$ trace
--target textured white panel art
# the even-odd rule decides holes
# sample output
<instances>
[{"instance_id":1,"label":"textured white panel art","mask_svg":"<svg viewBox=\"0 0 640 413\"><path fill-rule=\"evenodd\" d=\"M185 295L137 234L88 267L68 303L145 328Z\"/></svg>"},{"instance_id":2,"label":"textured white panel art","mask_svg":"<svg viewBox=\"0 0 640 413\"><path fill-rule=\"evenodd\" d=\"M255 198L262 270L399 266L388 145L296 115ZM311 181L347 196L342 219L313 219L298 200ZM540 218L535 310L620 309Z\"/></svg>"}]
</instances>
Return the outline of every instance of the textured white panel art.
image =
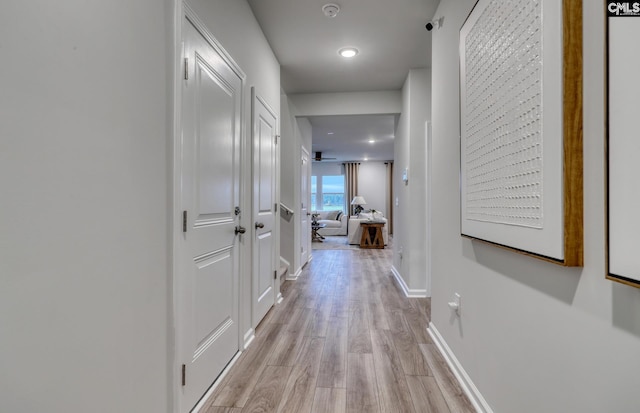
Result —
<instances>
[{"instance_id":1,"label":"textured white panel art","mask_svg":"<svg viewBox=\"0 0 640 413\"><path fill-rule=\"evenodd\" d=\"M541 2L536 0L524 1L493 0L488 4L466 37L464 81L466 85L463 112L463 147L466 172L466 207L464 211L465 219L536 228L543 228L542 90L542 39Z\"/></svg>"}]
</instances>

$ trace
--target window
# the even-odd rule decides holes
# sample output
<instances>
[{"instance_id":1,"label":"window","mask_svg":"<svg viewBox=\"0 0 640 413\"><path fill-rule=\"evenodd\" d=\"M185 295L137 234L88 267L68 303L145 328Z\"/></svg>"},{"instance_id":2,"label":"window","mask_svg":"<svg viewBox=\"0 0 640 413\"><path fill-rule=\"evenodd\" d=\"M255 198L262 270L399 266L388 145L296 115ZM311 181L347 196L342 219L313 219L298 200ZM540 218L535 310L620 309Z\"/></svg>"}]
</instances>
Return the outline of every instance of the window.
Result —
<instances>
[{"instance_id":1,"label":"window","mask_svg":"<svg viewBox=\"0 0 640 413\"><path fill-rule=\"evenodd\" d=\"M315 210L317 210L317 195L316 197L317 191L317 176L311 176L311 208Z\"/></svg>"},{"instance_id":2,"label":"window","mask_svg":"<svg viewBox=\"0 0 640 413\"><path fill-rule=\"evenodd\" d=\"M319 209L324 211L330 210L332 211L337 210L344 211L345 202L344 201L345 192L344 187L345 187L344 176L339 175L337 176L322 176L322 204Z\"/></svg>"},{"instance_id":3,"label":"window","mask_svg":"<svg viewBox=\"0 0 640 413\"><path fill-rule=\"evenodd\" d=\"M332 211L334 210L345 211L345 183L343 175L313 175L311 178L311 205L313 209L321 211Z\"/></svg>"}]
</instances>

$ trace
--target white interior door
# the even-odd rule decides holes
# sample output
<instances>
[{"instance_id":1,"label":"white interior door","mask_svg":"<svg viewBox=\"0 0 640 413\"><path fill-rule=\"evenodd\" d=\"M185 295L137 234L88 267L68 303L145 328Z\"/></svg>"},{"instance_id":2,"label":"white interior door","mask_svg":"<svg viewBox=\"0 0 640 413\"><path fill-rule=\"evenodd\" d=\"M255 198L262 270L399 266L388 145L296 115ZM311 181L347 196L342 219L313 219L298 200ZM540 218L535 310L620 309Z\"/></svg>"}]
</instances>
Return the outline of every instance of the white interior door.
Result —
<instances>
[{"instance_id":1,"label":"white interior door","mask_svg":"<svg viewBox=\"0 0 640 413\"><path fill-rule=\"evenodd\" d=\"M189 20L185 18L183 28L186 61L182 96L181 189L181 205L184 210L178 279L178 336L177 341L183 372L181 403L181 412L189 412L239 350L238 306L239 298L239 242L234 230L240 221L235 208L240 205L239 183L240 165L240 141L242 78L227 62L221 51L213 47Z\"/></svg>"},{"instance_id":2,"label":"white interior door","mask_svg":"<svg viewBox=\"0 0 640 413\"><path fill-rule=\"evenodd\" d=\"M252 317L252 326L256 326L274 304L277 296L275 279L276 263L276 217L277 137L277 119L273 110L252 89L253 127L253 176L254 182L253 207L254 227L252 295L253 306Z\"/></svg>"},{"instance_id":3,"label":"white interior door","mask_svg":"<svg viewBox=\"0 0 640 413\"><path fill-rule=\"evenodd\" d=\"M301 239L301 266L308 262L310 257L311 241L311 234L310 221L311 211L309 210L310 194L310 161L309 152L302 146L301 167Z\"/></svg>"}]
</instances>

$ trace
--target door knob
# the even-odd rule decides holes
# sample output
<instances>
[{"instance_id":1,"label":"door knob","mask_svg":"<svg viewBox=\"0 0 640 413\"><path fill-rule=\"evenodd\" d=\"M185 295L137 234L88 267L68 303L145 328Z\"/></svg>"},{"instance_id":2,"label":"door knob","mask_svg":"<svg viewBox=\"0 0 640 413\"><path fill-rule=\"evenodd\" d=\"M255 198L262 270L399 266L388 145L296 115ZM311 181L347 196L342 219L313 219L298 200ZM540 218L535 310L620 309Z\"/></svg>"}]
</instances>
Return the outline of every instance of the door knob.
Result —
<instances>
[{"instance_id":1,"label":"door knob","mask_svg":"<svg viewBox=\"0 0 640 413\"><path fill-rule=\"evenodd\" d=\"M312 214L308 212L307 213L306 215L309 216Z\"/></svg>"},{"instance_id":2,"label":"door knob","mask_svg":"<svg viewBox=\"0 0 640 413\"><path fill-rule=\"evenodd\" d=\"M255 227L256 229L260 228L264 228L264 224L259 222L257 222L255 223Z\"/></svg>"},{"instance_id":3,"label":"door knob","mask_svg":"<svg viewBox=\"0 0 640 413\"><path fill-rule=\"evenodd\" d=\"M241 226L236 226L235 229L235 235L242 234L244 234L246 232L246 228L245 228Z\"/></svg>"}]
</instances>

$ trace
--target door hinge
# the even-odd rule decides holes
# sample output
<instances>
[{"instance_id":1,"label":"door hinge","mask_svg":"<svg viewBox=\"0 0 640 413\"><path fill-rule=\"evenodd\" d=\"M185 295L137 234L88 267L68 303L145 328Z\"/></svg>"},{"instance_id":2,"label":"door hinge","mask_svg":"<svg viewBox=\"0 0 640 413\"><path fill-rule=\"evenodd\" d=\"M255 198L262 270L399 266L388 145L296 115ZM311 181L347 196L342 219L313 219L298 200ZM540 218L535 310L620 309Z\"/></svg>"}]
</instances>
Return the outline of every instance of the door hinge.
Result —
<instances>
[{"instance_id":1,"label":"door hinge","mask_svg":"<svg viewBox=\"0 0 640 413\"><path fill-rule=\"evenodd\" d=\"M280 136L281 135L275 135L275 142L276 146L278 144L278 140Z\"/></svg>"},{"instance_id":2,"label":"door hinge","mask_svg":"<svg viewBox=\"0 0 640 413\"><path fill-rule=\"evenodd\" d=\"M182 378L181 382L182 386L186 386L186 366L184 363L182 366Z\"/></svg>"},{"instance_id":3,"label":"door hinge","mask_svg":"<svg viewBox=\"0 0 640 413\"><path fill-rule=\"evenodd\" d=\"M183 211L183 215L182 226L183 233L186 233L187 231L187 210Z\"/></svg>"},{"instance_id":4,"label":"door hinge","mask_svg":"<svg viewBox=\"0 0 640 413\"><path fill-rule=\"evenodd\" d=\"M274 270L274 279L277 279L277 270Z\"/></svg>"},{"instance_id":5,"label":"door hinge","mask_svg":"<svg viewBox=\"0 0 640 413\"><path fill-rule=\"evenodd\" d=\"M189 79L188 64L188 59L186 56L184 59L184 79L187 80Z\"/></svg>"},{"instance_id":6,"label":"door hinge","mask_svg":"<svg viewBox=\"0 0 640 413\"><path fill-rule=\"evenodd\" d=\"M277 212L278 210L278 205L276 202L274 205L274 212Z\"/></svg>"}]
</instances>

